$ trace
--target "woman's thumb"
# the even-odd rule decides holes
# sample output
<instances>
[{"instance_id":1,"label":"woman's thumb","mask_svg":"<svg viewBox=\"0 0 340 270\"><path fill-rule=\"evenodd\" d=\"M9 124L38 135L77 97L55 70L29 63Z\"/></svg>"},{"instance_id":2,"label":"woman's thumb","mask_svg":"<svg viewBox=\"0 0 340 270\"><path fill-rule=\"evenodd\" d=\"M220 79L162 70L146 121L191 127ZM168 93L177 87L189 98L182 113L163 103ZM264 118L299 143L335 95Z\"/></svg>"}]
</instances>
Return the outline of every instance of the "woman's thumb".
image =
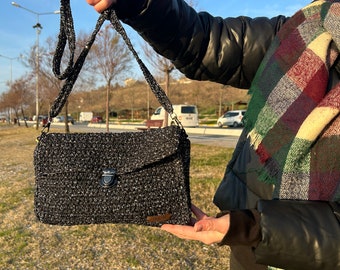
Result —
<instances>
[{"instance_id":1,"label":"woman's thumb","mask_svg":"<svg viewBox=\"0 0 340 270\"><path fill-rule=\"evenodd\" d=\"M208 231L213 230L213 224L212 220L208 219L203 219L205 220L201 220L195 223L194 228L195 231L197 232L204 231Z\"/></svg>"}]
</instances>

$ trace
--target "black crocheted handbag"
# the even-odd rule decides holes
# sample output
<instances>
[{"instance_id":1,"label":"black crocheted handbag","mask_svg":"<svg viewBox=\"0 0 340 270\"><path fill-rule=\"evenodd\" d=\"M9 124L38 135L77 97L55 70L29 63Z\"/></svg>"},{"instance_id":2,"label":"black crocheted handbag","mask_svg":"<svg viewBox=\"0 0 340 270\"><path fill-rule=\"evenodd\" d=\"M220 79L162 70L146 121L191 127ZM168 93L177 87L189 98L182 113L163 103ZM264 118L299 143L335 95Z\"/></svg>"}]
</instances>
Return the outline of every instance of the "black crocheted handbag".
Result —
<instances>
[{"instance_id":1,"label":"black crocheted handbag","mask_svg":"<svg viewBox=\"0 0 340 270\"><path fill-rule=\"evenodd\" d=\"M111 223L129 223L153 226L159 226L164 223L181 224L189 224L191 217L191 209L189 178L190 152L190 142L185 131L175 116L170 101L139 58L132 46L113 10L107 10L99 17L96 28L89 42L74 65L70 64L63 74L59 72L61 59L67 39L72 53L72 37L73 23L68 0L61 0L61 31L54 61L54 71L59 78L66 80L50 112L51 119L59 114L73 87L86 56L92 45L96 34L105 20L109 19L115 28L122 36L137 60L152 90L166 111L173 116L179 125L139 132L109 133L72 133L68 134L48 132L50 121L46 126L38 140L34 155L36 185L35 198L35 214L42 223L65 225Z\"/></svg>"}]
</instances>

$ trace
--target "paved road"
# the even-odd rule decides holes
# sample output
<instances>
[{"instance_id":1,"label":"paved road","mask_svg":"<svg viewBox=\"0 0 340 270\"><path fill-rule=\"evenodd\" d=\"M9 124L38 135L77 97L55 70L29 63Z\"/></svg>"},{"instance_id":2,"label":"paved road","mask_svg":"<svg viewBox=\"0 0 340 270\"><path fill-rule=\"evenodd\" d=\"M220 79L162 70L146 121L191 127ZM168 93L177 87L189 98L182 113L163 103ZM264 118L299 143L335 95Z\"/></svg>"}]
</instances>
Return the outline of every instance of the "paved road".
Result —
<instances>
[{"instance_id":1,"label":"paved road","mask_svg":"<svg viewBox=\"0 0 340 270\"><path fill-rule=\"evenodd\" d=\"M240 134L243 130L240 128L228 128L206 127L200 127L196 128L186 128L189 138L192 143L223 147L233 148L235 147ZM92 124L88 125L78 124L70 125L70 132L106 132L106 127L102 124ZM110 125L110 132L129 132L133 131L138 132L137 127L140 127L140 125ZM52 123L51 128L52 133L54 129L64 129L64 123Z\"/></svg>"}]
</instances>

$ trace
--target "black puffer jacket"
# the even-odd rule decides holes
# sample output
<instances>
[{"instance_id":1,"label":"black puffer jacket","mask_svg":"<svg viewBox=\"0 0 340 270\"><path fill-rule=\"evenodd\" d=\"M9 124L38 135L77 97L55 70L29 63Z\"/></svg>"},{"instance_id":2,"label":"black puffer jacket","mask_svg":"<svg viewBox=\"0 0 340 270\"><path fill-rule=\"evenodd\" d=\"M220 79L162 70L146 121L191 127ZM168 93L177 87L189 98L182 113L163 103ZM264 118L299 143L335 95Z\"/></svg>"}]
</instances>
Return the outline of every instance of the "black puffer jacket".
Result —
<instances>
[{"instance_id":1,"label":"black puffer jacket","mask_svg":"<svg viewBox=\"0 0 340 270\"><path fill-rule=\"evenodd\" d=\"M287 19L281 15L272 19L262 18L251 19L247 17L227 18L213 17L207 13L197 13L182 0L126 0L118 2L116 8L118 15L128 24L140 33L153 47L157 51L173 61L177 68L190 78L198 80L209 80L245 89L249 88L251 82L262 59L274 36ZM257 208L261 215L261 226L262 240L255 250L255 254L258 262L267 265L273 265L288 269L340 269L340 208L338 203L295 201L276 201L271 200L272 187L257 181L256 171L258 167L257 157L249 146L246 134L242 134L232 159L227 168L223 184L229 186L229 192L222 194L222 201L220 194L216 194L215 203L222 209ZM333 67L331 72L334 84L339 81L339 58L336 67Z\"/></svg>"}]
</instances>

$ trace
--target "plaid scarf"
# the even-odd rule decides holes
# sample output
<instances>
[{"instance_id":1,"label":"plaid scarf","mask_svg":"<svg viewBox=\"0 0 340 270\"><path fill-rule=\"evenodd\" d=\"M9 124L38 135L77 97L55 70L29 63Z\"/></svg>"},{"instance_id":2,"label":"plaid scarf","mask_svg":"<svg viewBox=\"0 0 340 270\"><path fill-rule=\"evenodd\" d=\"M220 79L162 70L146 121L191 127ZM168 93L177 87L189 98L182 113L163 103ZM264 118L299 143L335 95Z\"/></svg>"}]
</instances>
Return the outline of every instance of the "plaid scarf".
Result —
<instances>
[{"instance_id":1,"label":"plaid scarf","mask_svg":"<svg viewBox=\"0 0 340 270\"><path fill-rule=\"evenodd\" d=\"M273 197L283 199L320 200L340 201L340 86L339 81L333 88L329 87L329 70L338 57L340 45L340 0L331 1L315 1L298 12L286 22L277 35L261 64L249 91L252 96L246 116L246 128L249 133L251 143L259 156L263 166L259 174L260 180L276 185Z\"/></svg>"}]
</instances>

